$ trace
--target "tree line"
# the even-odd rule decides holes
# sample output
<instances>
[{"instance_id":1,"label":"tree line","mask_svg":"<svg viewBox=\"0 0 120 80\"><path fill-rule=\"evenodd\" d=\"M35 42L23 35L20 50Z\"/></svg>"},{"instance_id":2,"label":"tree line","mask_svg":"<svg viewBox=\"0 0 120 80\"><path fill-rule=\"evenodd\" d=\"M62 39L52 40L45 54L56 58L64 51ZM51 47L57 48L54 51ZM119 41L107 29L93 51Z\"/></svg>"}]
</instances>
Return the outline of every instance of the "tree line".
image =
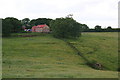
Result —
<instances>
[{"instance_id":1,"label":"tree line","mask_svg":"<svg viewBox=\"0 0 120 80\"><path fill-rule=\"evenodd\" d=\"M103 26L97 25L93 28L95 29L89 29L89 26L87 29L83 29L83 32L119 32L120 30L120 28L113 28L110 26L108 26L107 28L103 28L101 27Z\"/></svg>"},{"instance_id":2,"label":"tree line","mask_svg":"<svg viewBox=\"0 0 120 80\"><path fill-rule=\"evenodd\" d=\"M25 18L21 20L18 19L13 17L8 17L4 19L2 19L2 36L5 36L6 37L11 35L11 33L16 33L23 32L23 28L30 29L33 27L31 26L42 25L40 24L45 24L49 26L50 25L50 21L53 19L46 18L42 18L34 19L30 20L29 18Z\"/></svg>"},{"instance_id":3,"label":"tree line","mask_svg":"<svg viewBox=\"0 0 120 80\"><path fill-rule=\"evenodd\" d=\"M81 32L116 32L120 31L120 29L119 28L115 28L117 29L110 27L112 26L108 26L106 29L102 29L102 27L98 25L95 26L94 29L90 29L87 25L88 24L83 24L79 23L72 18L73 17L60 18L56 18L55 20L48 18L42 18L34 19L30 20L29 18L25 18L21 20L18 19L13 17L8 17L4 19L2 19L2 36L10 36L12 32L13 33L23 32L23 28L29 29L33 28L31 27L34 26L44 24L48 25L53 33L55 34L53 35L58 34L55 32L59 32L61 33L59 34L64 34L64 36L62 37L68 36L66 34L77 36L78 36L77 34ZM58 27L58 30L58 31L57 31L56 27L57 29ZM60 31L59 30L63 30L61 31ZM63 35L59 35L61 36ZM68 28L70 29L67 29Z\"/></svg>"}]
</instances>

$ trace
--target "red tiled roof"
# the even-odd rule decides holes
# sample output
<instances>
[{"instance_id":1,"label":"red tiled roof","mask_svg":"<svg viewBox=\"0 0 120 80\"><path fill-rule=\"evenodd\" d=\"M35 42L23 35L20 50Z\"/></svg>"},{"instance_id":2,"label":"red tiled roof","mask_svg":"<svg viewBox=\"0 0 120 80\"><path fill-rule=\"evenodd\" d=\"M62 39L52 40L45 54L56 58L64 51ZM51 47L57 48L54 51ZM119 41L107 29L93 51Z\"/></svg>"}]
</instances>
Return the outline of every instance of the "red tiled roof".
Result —
<instances>
[{"instance_id":1,"label":"red tiled roof","mask_svg":"<svg viewBox=\"0 0 120 80\"><path fill-rule=\"evenodd\" d=\"M45 25L41 25L33 26L33 28L38 28L36 27L42 28L48 25L46 25L45 23Z\"/></svg>"},{"instance_id":2,"label":"red tiled roof","mask_svg":"<svg viewBox=\"0 0 120 80\"><path fill-rule=\"evenodd\" d=\"M44 27L48 25L37 25L37 27L43 28Z\"/></svg>"}]
</instances>

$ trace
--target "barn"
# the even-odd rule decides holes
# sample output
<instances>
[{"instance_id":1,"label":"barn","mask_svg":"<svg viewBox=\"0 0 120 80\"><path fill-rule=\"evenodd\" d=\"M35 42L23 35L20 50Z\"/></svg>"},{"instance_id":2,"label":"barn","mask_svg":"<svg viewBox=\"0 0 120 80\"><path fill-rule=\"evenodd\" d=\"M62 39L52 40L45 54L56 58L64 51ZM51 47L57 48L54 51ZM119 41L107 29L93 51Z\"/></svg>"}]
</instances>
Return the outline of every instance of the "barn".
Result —
<instances>
[{"instance_id":1,"label":"barn","mask_svg":"<svg viewBox=\"0 0 120 80\"><path fill-rule=\"evenodd\" d=\"M51 31L50 30L49 25L48 27L45 23L44 25L40 25L34 26L32 28L32 32L43 32L47 33Z\"/></svg>"}]
</instances>

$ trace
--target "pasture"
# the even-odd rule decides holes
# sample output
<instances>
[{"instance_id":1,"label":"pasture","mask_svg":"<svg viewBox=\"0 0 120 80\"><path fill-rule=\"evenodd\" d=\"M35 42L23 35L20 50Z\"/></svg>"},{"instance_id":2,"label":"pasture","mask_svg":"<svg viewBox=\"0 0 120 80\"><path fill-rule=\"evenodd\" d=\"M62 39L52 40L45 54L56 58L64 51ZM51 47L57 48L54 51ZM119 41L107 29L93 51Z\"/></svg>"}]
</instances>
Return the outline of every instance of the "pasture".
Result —
<instances>
[{"instance_id":1,"label":"pasture","mask_svg":"<svg viewBox=\"0 0 120 80\"><path fill-rule=\"evenodd\" d=\"M5 78L117 78L118 76L118 72L116 71L117 67L118 54L117 51L118 46L117 39L118 38L117 33L82 33L82 36L78 39L70 39L67 41L71 42L75 46L90 60L95 60L101 63L110 69L111 70L96 70L86 65L84 59L76 54L71 48L71 47L66 44L63 40L57 39L53 37L49 34L39 34L39 36L27 37L15 37L3 38L2 49L2 57L3 63L2 68L3 66L2 73L2 77ZM16 34L13 34L13 35L17 35ZM27 34L25 33L24 33L25 35ZM28 32L27 35L29 35ZM21 34L17 34L18 35L20 35ZM31 32L30 35L32 34Z\"/></svg>"},{"instance_id":2,"label":"pasture","mask_svg":"<svg viewBox=\"0 0 120 80\"><path fill-rule=\"evenodd\" d=\"M104 66L109 70L117 70L118 68L118 33L114 32L100 33L99 32L91 33L87 32L89 33L82 33L83 36L76 40L73 40L69 39L68 41L76 47L86 58L92 62L93 61L94 63L94 61L98 62Z\"/></svg>"}]
</instances>

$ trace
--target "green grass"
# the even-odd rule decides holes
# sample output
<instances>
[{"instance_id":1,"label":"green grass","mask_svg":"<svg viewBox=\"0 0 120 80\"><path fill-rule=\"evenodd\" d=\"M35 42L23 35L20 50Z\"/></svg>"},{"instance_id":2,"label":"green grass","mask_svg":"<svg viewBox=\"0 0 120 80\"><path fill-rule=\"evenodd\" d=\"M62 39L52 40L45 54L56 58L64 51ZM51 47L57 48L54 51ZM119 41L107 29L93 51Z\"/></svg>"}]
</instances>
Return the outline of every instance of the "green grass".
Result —
<instances>
[{"instance_id":1,"label":"green grass","mask_svg":"<svg viewBox=\"0 0 120 80\"><path fill-rule=\"evenodd\" d=\"M82 54L84 54L85 57L91 61L96 61L100 63L104 66L110 70L117 70L118 68L118 33L114 32L99 33L95 32L97 33L82 33L82 37L78 38L80 39L74 40L67 40L70 42L76 47L77 47Z\"/></svg>"},{"instance_id":2,"label":"green grass","mask_svg":"<svg viewBox=\"0 0 120 80\"><path fill-rule=\"evenodd\" d=\"M54 38L50 35L44 35L40 34L39 36L35 37L17 37L3 38L3 48L2 46L3 52L3 70L2 74L3 78L117 78L118 76L118 72L114 71L108 71L96 70L91 68L86 65L84 60L79 56L63 41L59 39ZM92 35L91 33L84 33L80 39L73 42L77 42L78 43L81 39L81 44L84 43L85 38L87 38L95 36L95 34ZM85 55L88 56L89 59L90 57L89 55ZM92 54L96 54L98 53L94 53ZM90 45L89 43L88 47ZM25 32L24 34L26 35ZM31 32L30 34L32 34ZM93 45L92 43L91 45ZM79 46L81 46L80 44Z\"/></svg>"}]
</instances>

